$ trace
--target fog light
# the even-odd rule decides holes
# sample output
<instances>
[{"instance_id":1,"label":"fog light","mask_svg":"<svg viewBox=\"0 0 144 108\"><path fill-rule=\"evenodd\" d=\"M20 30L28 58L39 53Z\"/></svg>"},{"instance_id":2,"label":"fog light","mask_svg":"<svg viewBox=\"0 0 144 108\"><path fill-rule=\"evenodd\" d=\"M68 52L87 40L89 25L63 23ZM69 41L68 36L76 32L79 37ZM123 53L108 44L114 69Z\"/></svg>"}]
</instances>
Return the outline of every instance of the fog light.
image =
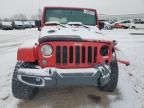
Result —
<instances>
[{"instance_id":1,"label":"fog light","mask_svg":"<svg viewBox=\"0 0 144 108\"><path fill-rule=\"evenodd\" d=\"M45 65L47 64L47 61L46 60L42 60L42 64Z\"/></svg>"}]
</instances>

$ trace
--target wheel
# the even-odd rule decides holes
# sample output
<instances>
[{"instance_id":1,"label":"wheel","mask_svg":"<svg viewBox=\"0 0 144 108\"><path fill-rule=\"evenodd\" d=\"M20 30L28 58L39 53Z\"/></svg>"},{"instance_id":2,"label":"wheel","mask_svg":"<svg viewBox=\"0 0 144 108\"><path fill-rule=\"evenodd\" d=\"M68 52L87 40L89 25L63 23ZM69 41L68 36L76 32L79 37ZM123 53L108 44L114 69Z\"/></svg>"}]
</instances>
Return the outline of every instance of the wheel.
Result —
<instances>
[{"instance_id":1,"label":"wheel","mask_svg":"<svg viewBox=\"0 0 144 108\"><path fill-rule=\"evenodd\" d=\"M3 27L0 29L5 30Z\"/></svg>"},{"instance_id":2,"label":"wheel","mask_svg":"<svg viewBox=\"0 0 144 108\"><path fill-rule=\"evenodd\" d=\"M106 26L106 30L109 30L108 26Z\"/></svg>"},{"instance_id":3,"label":"wheel","mask_svg":"<svg viewBox=\"0 0 144 108\"><path fill-rule=\"evenodd\" d=\"M134 26L132 26L131 29L136 29L136 27Z\"/></svg>"},{"instance_id":4,"label":"wheel","mask_svg":"<svg viewBox=\"0 0 144 108\"><path fill-rule=\"evenodd\" d=\"M128 29L128 27L123 27L124 29Z\"/></svg>"},{"instance_id":5,"label":"wheel","mask_svg":"<svg viewBox=\"0 0 144 108\"><path fill-rule=\"evenodd\" d=\"M17 79L17 73L19 68L28 68L29 67L30 68L31 67L30 63L21 62L17 62L17 63L14 70L12 81L12 90L13 96L19 99L24 99L29 100L33 98L36 94L38 90L38 88L26 85L27 84L24 84Z\"/></svg>"},{"instance_id":6,"label":"wheel","mask_svg":"<svg viewBox=\"0 0 144 108\"><path fill-rule=\"evenodd\" d=\"M105 85L103 87L99 86L100 90L105 91L109 91L110 92L114 91L117 86L118 80L118 65L116 60L114 61L112 61L110 65L111 71L110 77L110 81Z\"/></svg>"}]
</instances>

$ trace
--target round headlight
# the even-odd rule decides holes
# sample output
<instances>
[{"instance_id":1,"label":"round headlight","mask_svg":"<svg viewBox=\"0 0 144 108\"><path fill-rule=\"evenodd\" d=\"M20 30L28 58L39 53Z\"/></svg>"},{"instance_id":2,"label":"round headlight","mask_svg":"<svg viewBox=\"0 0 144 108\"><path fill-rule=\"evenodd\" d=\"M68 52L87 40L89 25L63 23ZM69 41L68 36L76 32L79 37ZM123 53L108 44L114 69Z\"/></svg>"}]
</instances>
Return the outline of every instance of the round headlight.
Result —
<instances>
[{"instance_id":1,"label":"round headlight","mask_svg":"<svg viewBox=\"0 0 144 108\"><path fill-rule=\"evenodd\" d=\"M52 54L52 47L49 45L43 45L41 48L41 52L44 56L48 56Z\"/></svg>"}]
</instances>

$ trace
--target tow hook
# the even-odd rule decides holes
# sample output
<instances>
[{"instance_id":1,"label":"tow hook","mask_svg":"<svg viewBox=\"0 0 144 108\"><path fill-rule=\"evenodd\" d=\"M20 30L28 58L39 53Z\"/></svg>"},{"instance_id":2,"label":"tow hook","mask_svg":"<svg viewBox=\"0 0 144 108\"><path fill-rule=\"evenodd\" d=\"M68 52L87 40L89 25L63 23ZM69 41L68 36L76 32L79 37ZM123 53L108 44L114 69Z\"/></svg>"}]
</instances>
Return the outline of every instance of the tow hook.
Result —
<instances>
[{"instance_id":1,"label":"tow hook","mask_svg":"<svg viewBox=\"0 0 144 108\"><path fill-rule=\"evenodd\" d=\"M96 67L100 73L99 82L99 86L103 87L105 85L110 81L110 78L111 70L109 65L100 65Z\"/></svg>"}]
</instances>

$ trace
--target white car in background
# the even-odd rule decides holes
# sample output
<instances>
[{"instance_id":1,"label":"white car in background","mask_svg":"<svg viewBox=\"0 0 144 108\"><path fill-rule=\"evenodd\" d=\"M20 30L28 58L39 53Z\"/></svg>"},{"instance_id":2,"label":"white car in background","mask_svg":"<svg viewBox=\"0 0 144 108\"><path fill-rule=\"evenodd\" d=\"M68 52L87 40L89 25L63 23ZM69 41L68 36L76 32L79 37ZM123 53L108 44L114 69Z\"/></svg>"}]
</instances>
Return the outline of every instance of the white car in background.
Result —
<instances>
[{"instance_id":1,"label":"white car in background","mask_svg":"<svg viewBox=\"0 0 144 108\"><path fill-rule=\"evenodd\" d=\"M108 21L104 21L104 29L107 30L112 30L112 23L111 25Z\"/></svg>"},{"instance_id":2,"label":"white car in background","mask_svg":"<svg viewBox=\"0 0 144 108\"><path fill-rule=\"evenodd\" d=\"M131 27L131 28L138 29L144 29L144 21L134 21L132 26Z\"/></svg>"}]
</instances>

